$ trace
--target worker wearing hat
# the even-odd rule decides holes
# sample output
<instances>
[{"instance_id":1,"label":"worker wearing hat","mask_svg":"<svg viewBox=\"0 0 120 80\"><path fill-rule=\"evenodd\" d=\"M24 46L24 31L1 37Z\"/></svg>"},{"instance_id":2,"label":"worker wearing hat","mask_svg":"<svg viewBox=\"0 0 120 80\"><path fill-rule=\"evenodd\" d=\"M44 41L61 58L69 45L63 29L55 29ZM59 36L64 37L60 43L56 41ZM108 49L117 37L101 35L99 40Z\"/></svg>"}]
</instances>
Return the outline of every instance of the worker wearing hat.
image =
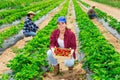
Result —
<instances>
[{"instance_id":1,"label":"worker wearing hat","mask_svg":"<svg viewBox=\"0 0 120 80\"><path fill-rule=\"evenodd\" d=\"M96 13L94 9L95 9L95 6L92 6L88 11L87 13L90 19L95 19L93 18L97 17Z\"/></svg>"},{"instance_id":2,"label":"worker wearing hat","mask_svg":"<svg viewBox=\"0 0 120 80\"><path fill-rule=\"evenodd\" d=\"M26 36L35 36L36 34L36 30L37 32L38 26L37 25L33 23L32 18L34 17L35 13L32 11L31 11L27 13L27 17L24 23L23 35L24 34Z\"/></svg>"},{"instance_id":3,"label":"worker wearing hat","mask_svg":"<svg viewBox=\"0 0 120 80\"><path fill-rule=\"evenodd\" d=\"M71 55L69 60L65 60L64 63L68 68L69 71L72 71L73 70L74 60L76 57L75 53L76 47L76 39L75 35L71 30L67 28L67 24L66 19L64 16L62 16L58 18L57 22L57 26L58 26L56 30L53 31L50 37L50 48L47 52L48 60L49 61L52 66L53 64L54 71L54 75L57 75L59 71L59 64L56 59L54 53L55 47L66 48L71 48Z\"/></svg>"}]
</instances>

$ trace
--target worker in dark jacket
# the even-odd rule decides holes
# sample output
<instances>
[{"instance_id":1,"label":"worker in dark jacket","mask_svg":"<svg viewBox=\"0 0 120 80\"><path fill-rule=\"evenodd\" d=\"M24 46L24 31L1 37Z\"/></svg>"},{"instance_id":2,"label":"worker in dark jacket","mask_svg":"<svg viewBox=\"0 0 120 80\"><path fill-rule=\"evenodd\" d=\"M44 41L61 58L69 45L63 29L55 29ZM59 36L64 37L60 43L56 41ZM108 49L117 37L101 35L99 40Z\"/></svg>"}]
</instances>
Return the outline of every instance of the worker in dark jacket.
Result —
<instances>
[{"instance_id":1,"label":"worker in dark jacket","mask_svg":"<svg viewBox=\"0 0 120 80\"><path fill-rule=\"evenodd\" d=\"M34 17L35 13L31 11L29 13L28 11L27 17L24 23L23 35L24 34L26 36L35 36L36 34L36 30L37 32L38 26L37 25L33 23L32 18Z\"/></svg>"},{"instance_id":2,"label":"worker in dark jacket","mask_svg":"<svg viewBox=\"0 0 120 80\"><path fill-rule=\"evenodd\" d=\"M89 18L92 19L96 17L96 12L94 11L95 7L96 6L92 6L92 8L88 10L87 15L88 13Z\"/></svg>"}]
</instances>

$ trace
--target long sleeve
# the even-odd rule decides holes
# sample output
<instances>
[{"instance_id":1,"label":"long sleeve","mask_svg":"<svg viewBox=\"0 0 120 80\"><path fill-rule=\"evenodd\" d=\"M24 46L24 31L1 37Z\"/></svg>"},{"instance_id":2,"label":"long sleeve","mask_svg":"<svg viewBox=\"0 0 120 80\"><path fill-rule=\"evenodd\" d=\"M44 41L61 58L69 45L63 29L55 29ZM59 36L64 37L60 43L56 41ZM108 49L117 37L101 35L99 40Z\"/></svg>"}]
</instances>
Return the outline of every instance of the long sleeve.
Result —
<instances>
[{"instance_id":1,"label":"long sleeve","mask_svg":"<svg viewBox=\"0 0 120 80\"><path fill-rule=\"evenodd\" d=\"M53 31L50 37L50 48L55 47L55 38L54 33Z\"/></svg>"},{"instance_id":2,"label":"long sleeve","mask_svg":"<svg viewBox=\"0 0 120 80\"><path fill-rule=\"evenodd\" d=\"M71 48L75 50L76 48L76 39L75 34L72 33L70 43Z\"/></svg>"},{"instance_id":3,"label":"long sleeve","mask_svg":"<svg viewBox=\"0 0 120 80\"><path fill-rule=\"evenodd\" d=\"M53 31L50 37L50 48L54 47L58 47L58 45L57 41L60 31L57 29Z\"/></svg>"},{"instance_id":4,"label":"long sleeve","mask_svg":"<svg viewBox=\"0 0 120 80\"><path fill-rule=\"evenodd\" d=\"M24 32L30 32L31 31L36 32L38 28L38 26L37 25L33 23L31 19L27 18L25 22L24 23L24 30L23 28Z\"/></svg>"}]
</instances>

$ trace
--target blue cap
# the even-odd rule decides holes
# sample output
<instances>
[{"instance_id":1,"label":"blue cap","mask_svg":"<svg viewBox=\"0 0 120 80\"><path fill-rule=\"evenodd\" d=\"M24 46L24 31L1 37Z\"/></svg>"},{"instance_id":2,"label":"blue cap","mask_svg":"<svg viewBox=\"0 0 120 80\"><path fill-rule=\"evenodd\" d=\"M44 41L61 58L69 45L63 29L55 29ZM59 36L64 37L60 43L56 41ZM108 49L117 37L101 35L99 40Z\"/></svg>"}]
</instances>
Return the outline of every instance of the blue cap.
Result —
<instances>
[{"instance_id":1,"label":"blue cap","mask_svg":"<svg viewBox=\"0 0 120 80\"><path fill-rule=\"evenodd\" d=\"M64 22L65 23L66 22L66 18L62 16L60 17L59 17L57 22Z\"/></svg>"}]
</instances>

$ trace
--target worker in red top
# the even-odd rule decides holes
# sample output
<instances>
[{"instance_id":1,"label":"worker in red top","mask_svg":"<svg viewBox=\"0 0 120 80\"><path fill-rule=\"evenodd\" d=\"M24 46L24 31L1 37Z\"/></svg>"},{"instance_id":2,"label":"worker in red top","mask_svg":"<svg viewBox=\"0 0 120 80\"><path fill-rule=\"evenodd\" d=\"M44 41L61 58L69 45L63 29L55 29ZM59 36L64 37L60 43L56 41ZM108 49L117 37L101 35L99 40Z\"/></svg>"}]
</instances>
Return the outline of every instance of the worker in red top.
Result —
<instances>
[{"instance_id":1,"label":"worker in red top","mask_svg":"<svg viewBox=\"0 0 120 80\"><path fill-rule=\"evenodd\" d=\"M59 70L59 64L53 55L54 55L54 53L55 47L66 48L71 48L71 56L70 60L66 60L65 59L64 64L69 67L68 68L69 70L73 70L74 60L76 57L75 53L76 47L76 39L75 35L71 30L67 28L66 18L62 16L63 17L59 17L57 23L58 28L52 32L51 36L50 37L50 50L47 51L48 61L49 59L50 64L52 64L54 68L54 75L58 74Z\"/></svg>"}]
</instances>

